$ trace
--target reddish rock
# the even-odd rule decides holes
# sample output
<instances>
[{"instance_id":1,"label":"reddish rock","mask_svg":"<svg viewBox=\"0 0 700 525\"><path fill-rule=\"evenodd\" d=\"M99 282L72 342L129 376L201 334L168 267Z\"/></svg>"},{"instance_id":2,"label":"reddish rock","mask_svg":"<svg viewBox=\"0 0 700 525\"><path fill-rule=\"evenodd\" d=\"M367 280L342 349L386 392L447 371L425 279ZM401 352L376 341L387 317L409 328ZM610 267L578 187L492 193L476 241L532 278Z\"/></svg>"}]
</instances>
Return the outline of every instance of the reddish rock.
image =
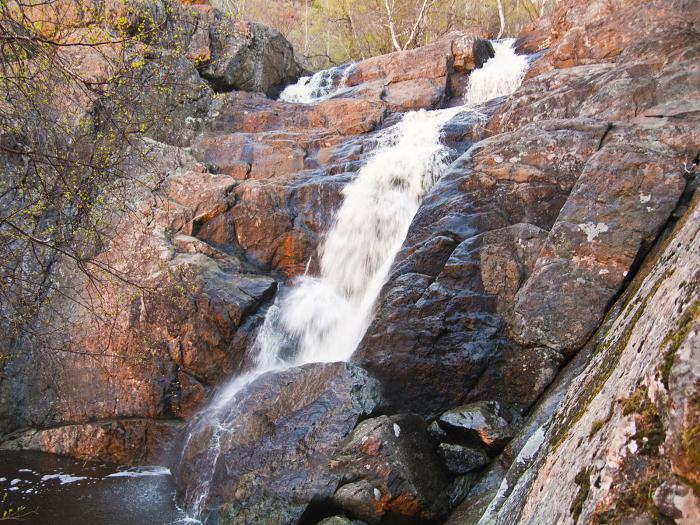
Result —
<instances>
[{"instance_id":1,"label":"reddish rock","mask_svg":"<svg viewBox=\"0 0 700 525\"><path fill-rule=\"evenodd\" d=\"M416 523L433 522L444 514L447 504L445 491L447 478L429 439L424 421L416 416L400 415L389 417L383 416L361 422L334 456L332 463L333 470L341 475L345 483L335 493L332 501L356 517L371 523L378 523L382 520L393 521L402 520Z\"/></svg>"},{"instance_id":2,"label":"reddish rock","mask_svg":"<svg viewBox=\"0 0 700 525\"><path fill-rule=\"evenodd\" d=\"M42 430L30 430L13 439L2 444L1 448L5 450L29 450L47 452L60 455L69 456L88 461L106 461L124 465L157 463L166 461L172 440L182 427L181 422L146 419L125 419L103 422L87 423L63 426Z\"/></svg>"},{"instance_id":3,"label":"reddish rock","mask_svg":"<svg viewBox=\"0 0 700 525\"><path fill-rule=\"evenodd\" d=\"M236 178L244 178L265 179L284 176L303 170L306 153L303 148L304 143L297 140L292 136L260 135L239 134L205 135L197 139L194 145L197 158L207 166L212 172L226 174Z\"/></svg>"},{"instance_id":4,"label":"reddish rock","mask_svg":"<svg viewBox=\"0 0 700 525\"><path fill-rule=\"evenodd\" d=\"M369 58L351 66L347 73L347 86L356 87L347 96L385 101L392 111L404 111L435 108L452 95L462 96L466 74L475 68L473 45L477 39L487 37L485 30L475 26L464 30L451 32L430 45L416 49Z\"/></svg>"},{"instance_id":5,"label":"reddish rock","mask_svg":"<svg viewBox=\"0 0 700 525\"><path fill-rule=\"evenodd\" d=\"M602 0L574 6L572 2L563 3L552 17L550 29L551 39L548 52L532 66L527 76L532 78L552 69L562 69L574 66L612 61L623 53L627 46L644 38L654 32L659 32L673 28L685 28L688 20L700 13L698 6L687 2L670 3L650 2L643 0L624 0L615 4ZM546 19L542 25L548 26L551 22Z\"/></svg>"},{"instance_id":6,"label":"reddish rock","mask_svg":"<svg viewBox=\"0 0 700 525\"><path fill-rule=\"evenodd\" d=\"M383 121L387 107L380 102L361 100L334 99L321 102L315 106L310 114L309 118L315 125L332 130L343 136L370 132L377 128Z\"/></svg>"},{"instance_id":7,"label":"reddish rock","mask_svg":"<svg viewBox=\"0 0 700 525\"><path fill-rule=\"evenodd\" d=\"M476 41L489 39L489 35L487 31L480 27L476 26L462 31L449 34L441 39L451 41L451 52L453 59L453 66L456 71L463 72L469 72L476 68L474 53L474 46Z\"/></svg>"},{"instance_id":8,"label":"reddish rock","mask_svg":"<svg viewBox=\"0 0 700 525\"><path fill-rule=\"evenodd\" d=\"M509 321L511 333L517 341L527 346L547 346L566 353L572 353L582 347L601 321L608 304L619 289L637 257L654 240L673 210L685 187L681 163L672 150L654 143L633 143L609 143L589 161L552 229L531 276L516 296L513 314Z\"/></svg>"},{"instance_id":9,"label":"reddish rock","mask_svg":"<svg viewBox=\"0 0 700 525\"><path fill-rule=\"evenodd\" d=\"M391 84L385 87L382 99L387 103L390 110L395 111L406 111L417 110L423 108L431 109L437 107L442 100L446 91L446 84L447 76L435 79L415 79Z\"/></svg>"},{"instance_id":10,"label":"reddish rock","mask_svg":"<svg viewBox=\"0 0 700 525\"><path fill-rule=\"evenodd\" d=\"M228 176L192 171L187 171L169 176L165 185L165 190L171 202L161 215L164 225L182 233L186 235L191 235L196 232L200 225L225 212L233 203L232 193L235 186L235 180Z\"/></svg>"},{"instance_id":11,"label":"reddish rock","mask_svg":"<svg viewBox=\"0 0 700 525\"><path fill-rule=\"evenodd\" d=\"M700 13L697 3L688 2L666 3L626 0L613 6L600 0L586 4L564 3L553 17L553 27L546 19L536 31L550 32L552 48L530 68L523 85L494 118L488 127L493 133L516 129L533 120L582 116L614 120L631 119L659 103L685 99L697 100L696 85L700 78L697 62L699 44L687 29L688 20L696 19Z\"/></svg>"},{"instance_id":12,"label":"reddish rock","mask_svg":"<svg viewBox=\"0 0 700 525\"><path fill-rule=\"evenodd\" d=\"M397 52L370 58L357 63L348 70L346 82L348 86L355 86L380 80L384 85L418 79L435 79L447 77L450 70L450 65L448 61L451 57L451 42L446 40L432 45L404 52Z\"/></svg>"}]
</instances>

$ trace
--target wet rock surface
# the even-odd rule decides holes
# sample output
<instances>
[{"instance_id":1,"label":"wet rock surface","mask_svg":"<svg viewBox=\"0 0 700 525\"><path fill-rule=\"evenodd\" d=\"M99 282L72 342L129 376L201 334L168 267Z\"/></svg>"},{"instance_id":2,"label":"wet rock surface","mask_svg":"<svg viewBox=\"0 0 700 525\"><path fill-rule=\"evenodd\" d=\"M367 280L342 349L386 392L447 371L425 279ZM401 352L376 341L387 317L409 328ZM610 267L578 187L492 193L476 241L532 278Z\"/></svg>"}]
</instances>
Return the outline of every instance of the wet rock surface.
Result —
<instances>
[{"instance_id":1,"label":"wet rock surface","mask_svg":"<svg viewBox=\"0 0 700 525\"><path fill-rule=\"evenodd\" d=\"M491 459L486 453L476 448L450 443L441 443L438 448L438 453L442 458L448 471L454 474L462 475L481 468L490 463Z\"/></svg>"},{"instance_id":2,"label":"wet rock surface","mask_svg":"<svg viewBox=\"0 0 700 525\"><path fill-rule=\"evenodd\" d=\"M696 196L689 212L667 236L603 324L604 328L592 345L592 354L580 373L572 378L563 399L560 392L551 392L559 401L539 432L538 447L529 447L529 468L513 478L488 517L496 523L531 523L549 520L552 515L564 516L567 522L603 519L634 520L660 514L681 522L696 520L700 508L684 473L690 472L673 464L679 457L670 452L678 441L678 427L689 424L685 418L672 415L678 399L693 400L697 389L685 383L689 369L684 358L694 343L697 320L697 268L688 257L698 249L698 200ZM680 454L684 462L692 461L692 441L686 441L685 449ZM678 389L682 384L688 388L682 395ZM546 395L542 403L551 402Z\"/></svg>"},{"instance_id":3,"label":"wet rock surface","mask_svg":"<svg viewBox=\"0 0 700 525\"><path fill-rule=\"evenodd\" d=\"M443 413L437 420L443 429L482 444L489 449L496 450L503 448L514 436L517 425L517 420L496 402L483 401L461 406Z\"/></svg>"},{"instance_id":4,"label":"wet rock surface","mask_svg":"<svg viewBox=\"0 0 700 525\"><path fill-rule=\"evenodd\" d=\"M608 126L592 120L555 120L484 140L455 161L425 199L414 220L380 299L377 315L353 358L382 381L389 406L409 406L420 414L433 415L471 399L470 394L479 399L493 399L526 407L539 395L532 387L544 388L553 377L562 359L556 353L519 347L516 342L508 338L504 318L516 294L532 272L545 239L589 157L593 155ZM531 361L533 357L544 366L531 367L531 376L509 389L499 388L506 371Z\"/></svg>"},{"instance_id":5,"label":"wet rock surface","mask_svg":"<svg viewBox=\"0 0 700 525\"><path fill-rule=\"evenodd\" d=\"M662 145L649 142L609 143L591 158L558 217L540 254L532 275L516 297L509 329L516 340L527 346L540 345L570 354L582 347L600 323L608 303L619 289L638 255L656 237L670 215L686 185L678 155ZM614 176L611 181L610 166L614 166Z\"/></svg>"},{"instance_id":6,"label":"wet rock surface","mask_svg":"<svg viewBox=\"0 0 700 525\"><path fill-rule=\"evenodd\" d=\"M475 66L475 69L481 68L489 59L495 57L495 52L491 43L488 40L478 39L473 42L472 51L473 58Z\"/></svg>"},{"instance_id":7,"label":"wet rock surface","mask_svg":"<svg viewBox=\"0 0 700 525\"><path fill-rule=\"evenodd\" d=\"M379 401L378 385L361 369L345 363L313 364L263 375L238 393L216 420L203 422L195 427L186 444L176 477L178 493L191 509L203 494L200 511L220 524L267 523L296 523L312 502L330 499L340 480L341 474L330 468L332 458L340 442L350 433L361 417L370 414ZM211 435L218 431L218 449L211 450Z\"/></svg>"},{"instance_id":8,"label":"wet rock surface","mask_svg":"<svg viewBox=\"0 0 700 525\"><path fill-rule=\"evenodd\" d=\"M343 483L333 496L333 502L349 513L369 523L378 523L383 520L417 523L432 522L444 516L447 508L446 488L447 477L428 437L425 423L420 417L412 415L398 415L390 417L382 416L361 422L332 458L332 469L342 476Z\"/></svg>"}]
</instances>

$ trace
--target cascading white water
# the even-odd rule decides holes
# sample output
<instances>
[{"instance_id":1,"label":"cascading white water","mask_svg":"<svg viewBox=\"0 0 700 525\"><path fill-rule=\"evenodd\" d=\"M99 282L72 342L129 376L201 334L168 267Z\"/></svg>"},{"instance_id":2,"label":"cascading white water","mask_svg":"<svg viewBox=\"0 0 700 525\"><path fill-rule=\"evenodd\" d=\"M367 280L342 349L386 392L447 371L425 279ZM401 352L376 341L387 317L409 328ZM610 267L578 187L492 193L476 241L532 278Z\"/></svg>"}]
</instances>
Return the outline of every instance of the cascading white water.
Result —
<instances>
[{"instance_id":1,"label":"cascading white water","mask_svg":"<svg viewBox=\"0 0 700 525\"><path fill-rule=\"evenodd\" d=\"M345 89L345 85L346 75L352 64L346 64L332 68L319 71L311 76L301 77L297 82L286 87L279 96L279 100L285 102L310 104L330 97Z\"/></svg>"},{"instance_id":2,"label":"cascading white water","mask_svg":"<svg viewBox=\"0 0 700 525\"><path fill-rule=\"evenodd\" d=\"M254 369L232 380L218 392L208 407L196 419L194 433L202 424L213 429L207 463L211 465L210 473L205 471L188 499L192 504L191 512L198 515L207 497L209 484L218 453L219 438L225 431L220 418L240 390L265 372L313 362L345 361L350 358L369 325L375 303L422 199L447 166L449 151L440 141L442 127L457 113L471 110L483 102L512 93L520 84L527 66L527 59L514 54L513 39L494 43L495 57L470 75L465 106L443 110L409 112L398 124L381 133L374 154L360 170L355 180L343 189L344 201L321 247L320 276L301 276L269 309L255 342L256 361ZM315 97L307 92L303 97Z\"/></svg>"},{"instance_id":3,"label":"cascading white water","mask_svg":"<svg viewBox=\"0 0 700 525\"><path fill-rule=\"evenodd\" d=\"M347 361L359 343L371 319L372 309L423 196L443 171L447 158L447 150L440 142L441 127L464 108L452 108L444 110L410 112L399 123L380 134L374 154L360 170L356 179L343 190L344 201L321 248L321 271L319 276L302 276L271 306L255 341L256 365L254 370L235 379L219 392L211 405L216 409L224 407L239 390L263 372L314 362ZM283 354L290 349L293 355Z\"/></svg>"},{"instance_id":4,"label":"cascading white water","mask_svg":"<svg viewBox=\"0 0 700 525\"><path fill-rule=\"evenodd\" d=\"M465 107L472 107L490 100L511 94L520 86L528 66L528 60L526 55L517 55L514 48L515 39L506 39L492 42L495 53L494 57L488 60L483 67L472 72L469 79L468 87L465 97Z\"/></svg>"}]
</instances>

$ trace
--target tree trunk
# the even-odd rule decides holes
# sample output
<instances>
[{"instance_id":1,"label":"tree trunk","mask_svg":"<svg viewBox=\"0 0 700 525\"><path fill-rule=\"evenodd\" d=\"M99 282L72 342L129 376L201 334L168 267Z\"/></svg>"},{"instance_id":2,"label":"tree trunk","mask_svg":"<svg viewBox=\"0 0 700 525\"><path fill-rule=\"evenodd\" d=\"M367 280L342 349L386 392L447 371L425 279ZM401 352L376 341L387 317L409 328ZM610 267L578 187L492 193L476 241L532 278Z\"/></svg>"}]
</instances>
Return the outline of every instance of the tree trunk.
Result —
<instances>
[{"instance_id":1,"label":"tree trunk","mask_svg":"<svg viewBox=\"0 0 700 525\"><path fill-rule=\"evenodd\" d=\"M497 4L500 24L500 29L497 38L501 38L505 30L505 25L506 25L504 8L502 0L497 0Z\"/></svg>"},{"instance_id":2,"label":"tree trunk","mask_svg":"<svg viewBox=\"0 0 700 525\"><path fill-rule=\"evenodd\" d=\"M305 0L304 28L304 56L309 56L309 0Z\"/></svg>"},{"instance_id":3,"label":"tree trunk","mask_svg":"<svg viewBox=\"0 0 700 525\"><path fill-rule=\"evenodd\" d=\"M435 0L430 1L428 0L424 0L419 13L416 19L410 35L402 49L405 50L414 43L416 39L423 24L425 18L429 9L433 4Z\"/></svg>"},{"instance_id":4,"label":"tree trunk","mask_svg":"<svg viewBox=\"0 0 700 525\"><path fill-rule=\"evenodd\" d=\"M385 7L387 12L388 19L387 26L390 32L391 41L393 46L396 51L401 51L402 48L398 40L394 23L393 14L393 10L394 4L393 0L390 5L389 0L384 0Z\"/></svg>"}]
</instances>

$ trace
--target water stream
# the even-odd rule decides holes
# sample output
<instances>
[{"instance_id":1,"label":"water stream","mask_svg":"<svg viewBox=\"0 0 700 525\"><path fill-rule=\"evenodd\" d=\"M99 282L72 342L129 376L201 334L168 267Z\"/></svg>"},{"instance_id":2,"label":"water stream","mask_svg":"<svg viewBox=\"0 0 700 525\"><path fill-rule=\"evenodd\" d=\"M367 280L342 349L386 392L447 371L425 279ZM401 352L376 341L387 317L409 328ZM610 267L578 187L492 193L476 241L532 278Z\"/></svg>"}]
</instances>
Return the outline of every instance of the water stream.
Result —
<instances>
[{"instance_id":1,"label":"water stream","mask_svg":"<svg viewBox=\"0 0 700 525\"><path fill-rule=\"evenodd\" d=\"M213 428L210 451L211 472L203 474L192 494L186 496L194 515L199 515L207 498L209 484L218 453L220 417L241 389L265 372L315 362L348 361L371 321L375 303L422 199L449 164L449 149L441 143L441 130L448 121L462 111L474 111L479 104L511 93L519 86L527 67L527 58L515 54L512 40L494 42L495 56L480 69L471 74L464 106L449 109L406 113L401 121L380 134L377 148L353 181L345 187L343 204L337 212L333 224L319 249L320 269L319 275L303 275L287 289L281 292L269 310L254 345L256 360L254 369L233 379L218 392L210 404L195 420L193 434L203 425ZM281 98L288 101L309 103L328 97L343 87L341 78L348 70L335 68L304 79L285 90Z\"/></svg>"},{"instance_id":2,"label":"water stream","mask_svg":"<svg viewBox=\"0 0 700 525\"><path fill-rule=\"evenodd\" d=\"M285 102L310 104L328 98L337 94L346 88L345 83L347 75L353 64L345 64L343 65L320 71L310 76L301 77L297 83L287 86L280 95L279 100Z\"/></svg>"}]
</instances>

